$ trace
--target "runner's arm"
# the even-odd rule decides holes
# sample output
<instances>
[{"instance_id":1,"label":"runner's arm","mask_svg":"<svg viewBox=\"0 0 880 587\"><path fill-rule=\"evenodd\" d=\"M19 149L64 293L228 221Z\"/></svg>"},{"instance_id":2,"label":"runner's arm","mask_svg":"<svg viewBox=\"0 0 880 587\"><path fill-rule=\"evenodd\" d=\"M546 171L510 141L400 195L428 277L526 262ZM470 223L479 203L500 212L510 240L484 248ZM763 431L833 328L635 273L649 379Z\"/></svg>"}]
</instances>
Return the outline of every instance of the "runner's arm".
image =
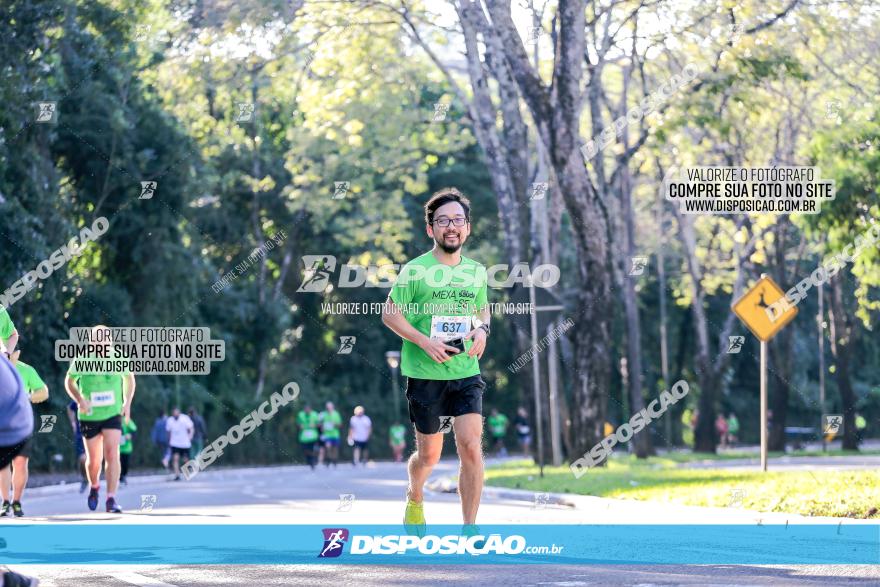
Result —
<instances>
[{"instance_id":1,"label":"runner's arm","mask_svg":"<svg viewBox=\"0 0 880 587\"><path fill-rule=\"evenodd\" d=\"M85 412L90 412L90 404L82 395L73 379L69 374L65 378L65 389L70 397L77 403L79 410L85 410Z\"/></svg>"},{"instance_id":2,"label":"runner's arm","mask_svg":"<svg viewBox=\"0 0 880 587\"><path fill-rule=\"evenodd\" d=\"M472 357L475 356L480 360L485 350L488 336L485 330L481 327L473 328L464 338L473 340L473 344L468 351L468 355ZM476 312L477 318L480 322L488 327L491 316L488 306L485 306Z\"/></svg>"},{"instance_id":3,"label":"runner's arm","mask_svg":"<svg viewBox=\"0 0 880 587\"><path fill-rule=\"evenodd\" d=\"M433 340L419 331L408 322L396 304L390 298L386 300L382 315L382 323L399 336L417 345L431 358L436 362L442 363L448 360L459 351L453 347L449 346L438 340ZM448 350L453 354L447 354Z\"/></svg>"},{"instance_id":4,"label":"runner's arm","mask_svg":"<svg viewBox=\"0 0 880 587\"><path fill-rule=\"evenodd\" d=\"M124 376L124 386L123 415L126 419L130 419L131 405L135 391L136 384L135 381L135 376L131 373L129 373Z\"/></svg>"},{"instance_id":5,"label":"runner's arm","mask_svg":"<svg viewBox=\"0 0 880 587\"><path fill-rule=\"evenodd\" d=\"M17 330L13 330L13 331L9 337L4 343L7 349L7 353L11 355L14 351L16 347L19 337Z\"/></svg>"},{"instance_id":6,"label":"runner's arm","mask_svg":"<svg viewBox=\"0 0 880 587\"><path fill-rule=\"evenodd\" d=\"M49 399L49 394L48 387L44 385L43 387L37 390L30 394L30 401L35 404L40 403L45 401Z\"/></svg>"}]
</instances>

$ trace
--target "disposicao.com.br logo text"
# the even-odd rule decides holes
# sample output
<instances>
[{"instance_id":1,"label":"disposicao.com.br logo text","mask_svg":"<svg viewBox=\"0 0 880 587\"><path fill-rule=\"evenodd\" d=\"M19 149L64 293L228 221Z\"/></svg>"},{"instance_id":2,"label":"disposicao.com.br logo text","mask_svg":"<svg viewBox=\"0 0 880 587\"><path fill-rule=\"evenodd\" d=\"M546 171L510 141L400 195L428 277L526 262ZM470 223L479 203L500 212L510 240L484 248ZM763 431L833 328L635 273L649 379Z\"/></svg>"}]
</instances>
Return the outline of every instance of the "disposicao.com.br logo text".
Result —
<instances>
[{"instance_id":1,"label":"disposicao.com.br logo text","mask_svg":"<svg viewBox=\"0 0 880 587\"><path fill-rule=\"evenodd\" d=\"M345 542L349 545L349 555L404 555L410 553L416 553L424 555L478 555L485 554L508 555L539 555L560 554L565 546L549 545L529 546L522 535L513 535L503 537L499 534L469 536L457 535L427 535L423 537L407 535L351 535ZM332 556L340 556L342 544L337 548ZM327 549L327 539L325 535L322 553ZM347 536L347 529L333 529L338 531L344 530Z\"/></svg>"}]
</instances>

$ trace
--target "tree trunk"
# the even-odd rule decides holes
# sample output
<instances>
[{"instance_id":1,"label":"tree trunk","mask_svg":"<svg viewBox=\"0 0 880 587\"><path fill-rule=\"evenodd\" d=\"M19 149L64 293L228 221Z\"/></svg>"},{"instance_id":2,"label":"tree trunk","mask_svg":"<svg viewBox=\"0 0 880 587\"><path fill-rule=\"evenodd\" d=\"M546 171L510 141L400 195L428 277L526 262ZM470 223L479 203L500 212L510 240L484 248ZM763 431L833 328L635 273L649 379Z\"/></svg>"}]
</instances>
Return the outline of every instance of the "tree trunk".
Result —
<instances>
[{"instance_id":1,"label":"tree trunk","mask_svg":"<svg viewBox=\"0 0 880 587\"><path fill-rule=\"evenodd\" d=\"M645 408L643 389L644 382L642 360L640 324L637 295L634 289L639 276L629 275L632 257L636 255L634 216L632 201L632 178L628 167L624 166L619 169L618 189L619 199L619 216L622 229L619 234L623 236L620 248L621 256L620 262L623 267L623 300L626 329L628 381L628 391L630 414L634 414ZM645 431L632 437L633 451L638 458L645 458L654 453L650 430ZM621 101L625 109L627 93L626 89L630 75L627 73ZM628 132L625 128L622 138L623 146L628 149Z\"/></svg>"},{"instance_id":2,"label":"tree trunk","mask_svg":"<svg viewBox=\"0 0 880 587\"><path fill-rule=\"evenodd\" d=\"M770 375L774 384L769 402L773 415L772 425L769 432L768 445L768 450L785 452L785 432L788 402L790 393L791 359L794 338L793 334L795 329L793 327L784 330L773 339L772 344L768 344L769 350Z\"/></svg>"},{"instance_id":3,"label":"tree trunk","mask_svg":"<svg viewBox=\"0 0 880 587\"><path fill-rule=\"evenodd\" d=\"M856 398L852 387L850 371L851 347L853 331L851 319L845 310L843 299L843 280L840 275L832 281L831 309L831 348L835 363L835 373L841 397L843 416L843 450L858 450L858 440L855 425Z\"/></svg>"},{"instance_id":4,"label":"tree trunk","mask_svg":"<svg viewBox=\"0 0 880 587\"><path fill-rule=\"evenodd\" d=\"M785 428L787 424L787 411L791 387L791 358L794 340L794 327L784 330L775 337L772 344L768 344L770 376L773 383L769 405L773 413L773 417L768 439L768 450L785 452ZM791 227L790 220L783 216L774 227L775 236L774 240L775 248L773 256L774 262L773 273L778 276L785 282L789 282L789 276L786 270L786 252L789 248L787 236ZM798 273L798 263L794 263L794 274Z\"/></svg>"},{"instance_id":5,"label":"tree trunk","mask_svg":"<svg viewBox=\"0 0 880 587\"><path fill-rule=\"evenodd\" d=\"M715 453L717 444L716 432L714 427L717 378L712 363L703 288L702 290L700 265L696 255L696 242L691 219L685 218L676 212L685 247L688 270L691 276L692 292L691 310L697 345L697 356L695 360L695 369L700 389L698 408L699 412L695 432L694 451L701 452Z\"/></svg>"},{"instance_id":6,"label":"tree trunk","mask_svg":"<svg viewBox=\"0 0 880 587\"><path fill-rule=\"evenodd\" d=\"M545 146L570 218L578 260L578 292L573 337L577 378L575 383L573 423L576 437L574 456L589 451L602 437L607 390L609 363L608 335L609 325L608 219L599 196L588 175L583 157L577 148L581 105L581 81L585 51L585 0L561 0L559 4L559 24L552 85L548 89L531 66L518 32L512 21L509 0L489 0L488 7L492 20L492 34L498 35L512 74L536 124L539 138Z\"/></svg>"}]
</instances>

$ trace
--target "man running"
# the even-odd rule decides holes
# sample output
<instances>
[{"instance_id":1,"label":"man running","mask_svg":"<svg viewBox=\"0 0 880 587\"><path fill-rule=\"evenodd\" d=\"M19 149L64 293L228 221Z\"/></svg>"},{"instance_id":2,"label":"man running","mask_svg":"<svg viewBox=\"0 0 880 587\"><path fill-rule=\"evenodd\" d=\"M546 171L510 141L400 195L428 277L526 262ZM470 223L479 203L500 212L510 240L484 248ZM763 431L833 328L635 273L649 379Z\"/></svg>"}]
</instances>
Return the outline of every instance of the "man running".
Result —
<instances>
[{"instance_id":1,"label":"man running","mask_svg":"<svg viewBox=\"0 0 880 587\"><path fill-rule=\"evenodd\" d=\"M319 414L319 419L321 430L321 437L322 449L325 460L325 465L329 468L331 464L335 467L337 465L340 439L340 430L342 421L341 416L335 409L333 402L327 402L325 406L326 409Z\"/></svg>"},{"instance_id":2,"label":"man running","mask_svg":"<svg viewBox=\"0 0 880 587\"><path fill-rule=\"evenodd\" d=\"M316 447L319 437L318 429L319 423L318 413L314 412L309 404L305 404L303 408L297 415L297 424L299 428L299 432L298 439L302 449L308 465L314 470L316 463Z\"/></svg>"},{"instance_id":3,"label":"man running","mask_svg":"<svg viewBox=\"0 0 880 587\"><path fill-rule=\"evenodd\" d=\"M479 359L485 350L489 329L486 270L483 266L461 254L461 248L470 234L470 201L455 188L446 188L435 193L425 205L426 234L434 241L433 249L411 261L403 268L386 302L382 317L383 323L402 338L401 371L408 378L406 392L411 420L416 427L416 449L408 463L409 480L404 521L408 531L423 536L427 530L423 509L423 486L441 455L444 436L439 432L442 420L451 417L460 463L459 487L465 534L477 533L475 523L483 486L482 435L482 395L485 384L480 376Z\"/></svg>"},{"instance_id":4,"label":"man running","mask_svg":"<svg viewBox=\"0 0 880 587\"><path fill-rule=\"evenodd\" d=\"M167 416L165 410L162 411L155 421L151 433L151 440L158 448L161 455L161 461L164 469L168 470L170 461L170 450L168 446L168 433L166 428Z\"/></svg>"},{"instance_id":5,"label":"man running","mask_svg":"<svg viewBox=\"0 0 880 587\"><path fill-rule=\"evenodd\" d=\"M137 429L135 422L129 418L125 418L122 424L122 437L119 450L120 454L120 462L121 466L120 483L127 486L127 477L129 469L131 456L133 449L133 437Z\"/></svg>"},{"instance_id":6,"label":"man running","mask_svg":"<svg viewBox=\"0 0 880 587\"><path fill-rule=\"evenodd\" d=\"M17 370L4 355L0 355L0 469L5 469L21 452L33 432L34 424L33 412L21 378ZM0 567L0 584L4 587L36 587L40 584L38 579L21 575Z\"/></svg>"},{"instance_id":7,"label":"man running","mask_svg":"<svg viewBox=\"0 0 880 587\"><path fill-rule=\"evenodd\" d=\"M392 450L394 457L394 462L398 463L402 461L402 456L406 446L406 427L398 422L389 427L389 444Z\"/></svg>"},{"instance_id":8,"label":"man running","mask_svg":"<svg viewBox=\"0 0 880 587\"><path fill-rule=\"evenodd\" d=\"M24 516L21 501L28 479L28 465L31 448L30 440L12 461L11 468L7 466L0 470L0 494L3 500L0 510L0 516L5 516L10 510L15 517ZM17 359L21 351L17 351L11 354L10 361L15 367L22 379L26 391L32 404L44 402L49 398L48 388L33 367ZM12 484L12 502L9 501L10 480Z\"/></svg>"},{"instance_id":9,"label":"man running","mask_svg":"<svg viewBox=\"0 0 880 587\"><path fill-rule=\"evenodd\" d=\"M191 406L188 411L188 415L192 421L194 426L194 432L191 450L191 454L196 455L200 454L204 446L204 441L207 435L206 423L204 419L196 410L194 406Z\"/></svg>"},{"instance_id":10,"label":"man running","mask_svg":"<svg viewBox=\"0 0 880 587\"><path fill-rule=\"evenodd\" d=\"M78 465L78 469L81 475L80 492L82 494L89 485L86 469L86 459L85 446L81 431L78 415L78 407L76 401L71 401L67 407L67 412L74 437L73 439Z\"/></svg>"},{"instance_id":11,"label":"man running","mask_svg":"<svg viewBox=\"0 0 880 587\"><path fill-rule=\"evenodd\" d=\"M504 440L509 425L509 421L506 415L499 413L497 409L493 408L490 413L487 422L493 441L493 449L497 456L506 456L507 452L504 444Z\"/></svg>"},{"instance_id":12,"label":"man running","mask_svg":"<svg viewBox=\"0 0 880 587\"><path fill-rule=\"evenodd\" d=\"M174 481L180 481L180 463L182 459L184 463L190 459L190 452L194 430L194 425L192 421L186 414L182 414L179 408L175 407L172 412L172 416L166 420L166 427L169 437L169 445L172 455L174 476Z\"/></svg>"},{"instance_id":13,"label":"man running","mask_svg":"<svg viewBox=\"0 0 880 587\"><path fill-rule=\"evenodd\" d=\"M355 467L359 463L366 465L368 458L368 444L372 429L372 423L370 418L365 413L363 406L356 406L350 419L349 425L348 438L349 445L353 447L353 464Z\"/></svg>"},{"instance_id":14,"label":"man running","mask_svg":"<svg viewBox=\"0 0 880 587\"><path fill-rule=\"evenodd\" d=\"M77 414L86 447L86 467L90 488L87 503L90 510L96 511L99 499L100 478L102 464L106 464L105 475L107 492L106 511L113 514L122 512L115 499L120 473L119 447L121 440L123 418L129 419L135 390L135 376L128 371L97 372L88 365L89 359L78 359L72 362L65 379L65 389L78 406ZM115 355L112 345L112 333L109 327L98 325L90 331L90 344L104 347L104 355L111 357Z\"/></svg>"},{"instance_id":15,"label":"man running","mask_svg":"<svg viewBox=\"0 0 880 587\"><path fill-rule=\"evenodd\" d=\"M528 418L528 413L524 407L520 406L517 411L517 415L514 421L517 436L521 451L524 456L528 456L530 453L531 431Z\"/></svg>"}]
</instances>

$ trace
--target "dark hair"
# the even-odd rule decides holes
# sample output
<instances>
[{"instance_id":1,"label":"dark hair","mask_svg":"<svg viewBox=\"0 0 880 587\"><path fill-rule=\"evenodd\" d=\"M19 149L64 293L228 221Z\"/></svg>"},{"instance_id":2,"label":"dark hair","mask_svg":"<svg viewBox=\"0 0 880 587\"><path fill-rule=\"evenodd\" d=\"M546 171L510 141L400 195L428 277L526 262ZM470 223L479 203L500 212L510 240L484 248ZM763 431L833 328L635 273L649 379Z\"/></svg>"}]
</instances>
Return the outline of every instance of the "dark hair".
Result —
<instances>
[{"instance_id":1,"label":"dark hair","mask_svg":"<svg viewBox=\"0 0 880 587\"><path fill-rule=\"evenodd\" d=\"M456 202L460 204L464 211L465 217L469 222L470 204L470 200L456 188L453 187L443 188L434 193L425 205L425 220L427 225L432 225L435 211L440 207L451 202Z\"/></svg>"}]
</instances>

